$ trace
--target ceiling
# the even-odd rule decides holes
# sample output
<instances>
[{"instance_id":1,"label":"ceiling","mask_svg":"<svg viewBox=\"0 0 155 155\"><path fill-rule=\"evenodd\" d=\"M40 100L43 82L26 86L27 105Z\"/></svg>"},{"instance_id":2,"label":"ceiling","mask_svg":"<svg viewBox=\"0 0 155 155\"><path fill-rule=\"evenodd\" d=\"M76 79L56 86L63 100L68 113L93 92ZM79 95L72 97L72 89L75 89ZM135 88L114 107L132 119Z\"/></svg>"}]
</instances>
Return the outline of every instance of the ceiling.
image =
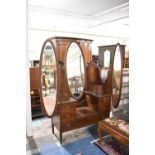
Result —
<instances>
[{"instance_id":1,"label":"ceiling","mask_svg":"<svg viewBox=\"0 0 155 155\"><path fill-rule=\"evenodd\" d=\"M44 29L62 31L83 32L91 34L94 34L120 36L127 37L128 35L129 19L129 1L127 0L29 0L28 3L28 18L29 20L28 25L29 29Z\"/></svg>"}]
</instances>

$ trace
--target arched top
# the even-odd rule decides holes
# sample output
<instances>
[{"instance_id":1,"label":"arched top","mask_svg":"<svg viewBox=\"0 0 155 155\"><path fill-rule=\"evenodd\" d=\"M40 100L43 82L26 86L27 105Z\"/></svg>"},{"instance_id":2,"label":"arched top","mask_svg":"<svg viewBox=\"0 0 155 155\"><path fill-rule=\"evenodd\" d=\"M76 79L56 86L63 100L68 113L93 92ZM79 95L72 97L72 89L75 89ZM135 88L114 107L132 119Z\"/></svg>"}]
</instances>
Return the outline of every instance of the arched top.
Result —
<instances>
[{"instance_id":1,"label":"arched top","mask_svg":"<svg viewBox=\"0 0 155 155\"><path fill-rule=\"evenodd\" d=\"M94 41L90 39L80 38L69 37L63 36L54 36L56 37L52 37L48 39L56 39L56 40L60 39L65 40L66 39L70 41L72 40L73 41L78 41L78 40L91 42Z\"/></svg>"}]
</instances>

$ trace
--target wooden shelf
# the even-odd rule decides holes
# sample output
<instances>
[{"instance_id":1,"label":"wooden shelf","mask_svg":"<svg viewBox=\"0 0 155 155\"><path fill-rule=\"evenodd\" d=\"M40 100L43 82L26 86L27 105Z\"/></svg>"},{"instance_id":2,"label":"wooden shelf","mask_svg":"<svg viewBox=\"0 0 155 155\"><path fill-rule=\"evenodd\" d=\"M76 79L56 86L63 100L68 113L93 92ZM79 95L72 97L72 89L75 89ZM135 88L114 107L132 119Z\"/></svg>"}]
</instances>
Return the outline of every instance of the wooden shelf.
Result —
<instances>
[{"instance_id":1,"label":"wooden shelf","mask_svg":"<svg viewBox=\"0 0 155 155\"><path fill-rule=\"evenodd\" d=\"M123 81L122 85L122 89L121 100L128 99L129 99L129 89L128 91L129 84L129 80L126 81L128 82L124 81L126 82ZM127 68L123 68L123 77L124 79L129 77L129 69Z\"/></svg>"},{"instance_id":2,"label":"wooden shelf","mask_svg":"<svg viewBox=\"0 0 155 155\"><path fill-rule=\"evenodd\" d=\"M43 116L42 111L40 97L40 93L39 89L40 85L39 78L39 67L32 67L34 68L30 68L30 80L31 96L31 104L32 118L36 117L37 116Z\"/></svg>"},{"instance_id":3,"label":"wooden shelf","mask_svg":"<svg viewBox=\"0 0 155 155\"><path fill-rule=\"evenodd\" d=\"M40 111L36 111L32 113L32 119L35 119L33 118L44 116L44 114Z\"/></svg>"},{"instance_id":4,"label":"wooden shelf","mask_svg":"<svg viewBox=\"0 0 155 155\"><path fill-rule=\"evenodd\" d=\"M33 103L32 108L38 108L36 107L40 108L41 106L41 104L34 104Z\"/></svg>"}]
</instances>

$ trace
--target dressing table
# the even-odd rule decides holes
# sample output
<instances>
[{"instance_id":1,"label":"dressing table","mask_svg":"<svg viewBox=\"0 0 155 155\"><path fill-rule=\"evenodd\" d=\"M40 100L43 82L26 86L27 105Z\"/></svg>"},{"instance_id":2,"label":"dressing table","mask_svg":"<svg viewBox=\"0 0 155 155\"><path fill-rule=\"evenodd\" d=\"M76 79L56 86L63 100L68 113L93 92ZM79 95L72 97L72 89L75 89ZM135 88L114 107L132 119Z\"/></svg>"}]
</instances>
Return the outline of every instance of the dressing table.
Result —
<instances>
[{"instance_id":1,"label":"dressing table","mask_svg":"<svg viewBox=\"0 0 155 155\"><path fill-rule=\"evenodd\" d=\"M111 85L112 76L111 63L109 63L109 67L107 76L103 79L100 75L101 71L97 65L92 59L92 52L91 48L92 40L88 39L67 37L53 37L45 40L43 44L41 53L40 58L40 87L41 101L44 112L50 119L51 117L52 133L59 137L61 144L63 140L62 133L75 129L98 123L98 121L103 119L109 116L110 110L111 95L111 91L112 83ZM55 134L55 129L59 130L59 135Z\"/></svg>"},{"instance_id":2,"label":"dressing table","mask_svg":"<svg viewBox=\"0 0 155 155\"><path fill-rule=\"evenodd\" d=\"M59 137L61 144L63 140L62 134L64 132L79 128L90 125L95 124L100 120L103 119L102 113L99 112L97 108L90 107L87 101L86 95L84 91L88 91L87 90L89 84L87 80L88 76L87 75L87 65L92 59L92 55L91 46L92 40L80 38L62 37L54 37L46 39L43 45L40 57L40 82L41 102L45 113L50 119L51 117L52 133ZM59 130L59 135L55 134L55 129ZM97 107L98 103L94 102L95 107ZM49 86L45 88L45 84Z\"/></svg>"}]
</instances>

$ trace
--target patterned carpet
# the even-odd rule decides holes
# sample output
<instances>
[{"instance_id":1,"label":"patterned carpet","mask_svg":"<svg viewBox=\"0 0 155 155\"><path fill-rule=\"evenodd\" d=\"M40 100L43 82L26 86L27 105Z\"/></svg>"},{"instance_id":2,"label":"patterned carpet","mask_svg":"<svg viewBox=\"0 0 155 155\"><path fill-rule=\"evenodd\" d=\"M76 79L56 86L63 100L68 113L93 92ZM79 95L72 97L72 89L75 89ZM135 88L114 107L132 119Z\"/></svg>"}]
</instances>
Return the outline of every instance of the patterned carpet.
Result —
<instances>
[{"instance_id":1,"label":"patterned carpet","mask_svg":"<svg viewBox=\"0 0 155 155\"><path fill-rule=\"evenodd\" d=\"M122 144L118 141L109 135L104 137L103 138L101 145L98 141L95 141L94 143L97 147L98 145L98 149L99 147L103 152L108 154L109 155L129 155L129 147L123 144Z\"/></svg>"}]
</instances>

